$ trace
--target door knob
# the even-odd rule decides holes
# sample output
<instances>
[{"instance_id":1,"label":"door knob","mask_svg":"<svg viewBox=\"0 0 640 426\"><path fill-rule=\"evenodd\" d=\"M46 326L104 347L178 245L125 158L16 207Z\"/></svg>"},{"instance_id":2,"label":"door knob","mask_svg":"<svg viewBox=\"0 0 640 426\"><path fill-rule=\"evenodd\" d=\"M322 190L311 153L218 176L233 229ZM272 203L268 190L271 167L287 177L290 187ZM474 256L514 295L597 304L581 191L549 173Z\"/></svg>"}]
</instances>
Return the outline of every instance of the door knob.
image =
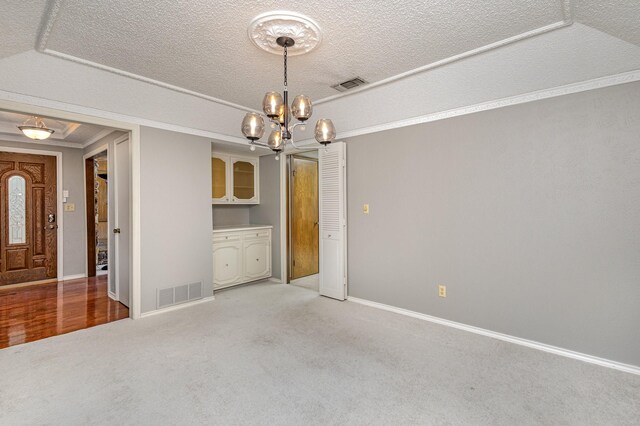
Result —
<instances>
[{"instance_id":1,"label":"door knob","mask_svg":"<svg viewBox=\"0 0 640 426\"><path fill-rule=\"evenodd\" d=\"M120 228L114 228L113 231L114 234L120 234L121 232Z\"/></svg>"},{"instance_id":2,"label":"door knob","mask_svg":"<svg viewBox=\"0 0 640 426\"><path fill-rule=\"evenodd\" d=\"M44 230L51 229L58 229L58 225L52 224L50 225L44 226Z\"/></svg>"}]
</instances>

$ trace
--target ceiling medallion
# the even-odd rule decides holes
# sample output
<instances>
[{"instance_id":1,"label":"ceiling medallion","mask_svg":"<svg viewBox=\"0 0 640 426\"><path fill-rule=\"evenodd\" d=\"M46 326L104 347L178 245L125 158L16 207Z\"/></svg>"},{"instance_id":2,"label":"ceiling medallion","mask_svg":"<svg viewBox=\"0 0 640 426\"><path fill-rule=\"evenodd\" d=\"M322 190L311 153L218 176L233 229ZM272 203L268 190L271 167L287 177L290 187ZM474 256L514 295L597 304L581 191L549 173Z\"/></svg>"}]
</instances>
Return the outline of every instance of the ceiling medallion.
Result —
<instances>
[{"instance_id":1,"label":"ceiling medallion","mask_svg":"<svg viewBox=\"0 0 640 426\"><path fill-rule=\"evenodd\" d=\"M308 53L319 45L322 37L320 29L317 23L310 18L298 13L287 11L273 11L259 15L252 20L248 28L248 36L255 45L261 49L274 54L282 55L282 47L278 45L277 38L283 36L291 38L295 40L295 45L289 48L288 54L292 56Z\"/></svg>"}]
</instances>

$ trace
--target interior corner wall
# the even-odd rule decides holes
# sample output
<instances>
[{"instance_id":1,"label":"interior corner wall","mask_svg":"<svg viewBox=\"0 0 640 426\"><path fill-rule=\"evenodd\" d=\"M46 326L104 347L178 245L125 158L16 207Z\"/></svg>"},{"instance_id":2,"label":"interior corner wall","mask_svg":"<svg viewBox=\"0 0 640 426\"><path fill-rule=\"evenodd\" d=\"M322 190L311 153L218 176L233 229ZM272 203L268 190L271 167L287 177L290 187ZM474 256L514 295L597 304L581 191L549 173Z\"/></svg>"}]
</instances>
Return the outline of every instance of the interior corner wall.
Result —
<instances>
[{"instance_id":1,"label":"interior corner wall","mask_svg":"<svg viewBox=\"0 0 640 426\"><path fill-rule=\"evenodd\" d=\"M251 210L251 206L247 205L212 205L212 218L214 227L219 226L247 225L251 223L250 214Z\"/></svg>"},{"instance_id":2,"label":"interior corner wall","mask_svg":"<svg viewBox=\"0 0 640 426\"><path fill-rule=\"evenodd\" d=\"M281 247L280 200L280 162L284 159L276 160L274 155L267 155L259 157L260 200L260 204L250 207L250 222L253 224L260 224L273 225L272 234L272 276L276 278L282 278L281 263Z\"/></svg>"},{"instance_id":3,"label":"interior corner wall","mask_svg":"<svg viewBox=\"0 0 640 426\"><path fill-rule=\"evenodd\" d=\"M81 149L45 145L26 142L20 142L0 140L0 146L62 153L63 190L69 190L68 204L75 203L75 212L57 212L63 215L63 227L62 231L63 241L63 272L64 276L86 275L86 255L84 215L85 210L83 164L82 157L83 153Z\"/></svg>"},{"instance_id":4,"label":"interior corner wall","mask_svg":"<svg viewBox=\"0 0 640 426\"><path fill-rule=\"evenodd\" d=\"M211 230L212 226L211 203L211 181L210 140L206 138L146 127L140 127L140 203L141 225L140 233L141 255L141 312L145 313L157 309L157 290L197 282L203 282L203 297L213 296L213 268Z\"/></svg>"},{"instance_id":5,"label":"interior corner wall","mask_svg":"<svg viewBox=\"0 0 640 426\"><path fill-rule=\"evenodd\" d=\"M348 246L349 295L640 367L640 190L640 83L631 83L352 138L348 139ZM447 298L438 298L437 285L447 285ZM361 206L370 203L370 214L364 216Z\"/></svg>"}]
</instances>

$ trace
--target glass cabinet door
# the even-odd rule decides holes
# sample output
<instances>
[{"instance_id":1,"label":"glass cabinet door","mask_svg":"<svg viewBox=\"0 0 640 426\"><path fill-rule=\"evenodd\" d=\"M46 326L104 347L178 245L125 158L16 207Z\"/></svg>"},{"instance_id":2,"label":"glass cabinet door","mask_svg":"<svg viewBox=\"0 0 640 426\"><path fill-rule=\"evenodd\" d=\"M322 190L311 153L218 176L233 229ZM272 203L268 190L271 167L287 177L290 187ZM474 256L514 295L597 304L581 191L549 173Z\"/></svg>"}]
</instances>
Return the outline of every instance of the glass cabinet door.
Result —
<instances>
[{"instance_id":1,"label":"glass cabinet door","mask_svg":"<svg viewBox=\"0 0 640 426\"><path fill-rule=\"evenodd\" d=\"M235 160L233 163L233 191L234 201L253 201L256 197L256 168L254 162L247 160Z\"/></svg>"},{"instance_id":2,"label":"glass cabinet door","mask_svg":"<svg viewBox=\"0 0 640 426\"><path fill-rule=\"evenodd\" d=\"M212 157L211 163L212 165L212 197L213 201L229 202L229 196L227 192L227 164L228 160L226 159L216 157Z\"/></svg>"}]
</instances>

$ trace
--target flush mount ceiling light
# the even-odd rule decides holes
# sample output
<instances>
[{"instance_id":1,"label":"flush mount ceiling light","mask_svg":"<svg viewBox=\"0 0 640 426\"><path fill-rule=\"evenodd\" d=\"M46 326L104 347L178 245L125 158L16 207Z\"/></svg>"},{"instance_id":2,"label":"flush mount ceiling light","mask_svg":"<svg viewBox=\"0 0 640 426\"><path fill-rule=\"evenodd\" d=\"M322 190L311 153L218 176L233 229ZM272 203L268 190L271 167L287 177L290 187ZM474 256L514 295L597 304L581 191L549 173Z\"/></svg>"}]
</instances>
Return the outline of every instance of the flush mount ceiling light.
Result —
<instances>
[{"instance_id":1,"label":"flush mount ceiling light","mask_svg":"<svg viewBox=\"0 0 640 426\"><path fill-rule=\"evenodd\" d=\"M36 140L43 140L49 138L54 132L54 130L47 128L44 123L39 117L33 116L26 120L22 125L17 127L22 131L22 133L26 136L31 139Z\"/></svg>"},{"instance_id":2,"label":"flush mount ceiling light","mask_svg":"<svg viewBox=\"0 0 640 426\"><path fill-rule=\"evenodd\" d=\"M256 46L268 52L278 54L283 53L284 61L284 87L283 94L276 92L266 92L263 101L263 110L271 124L272 131L266 144L257 141L264 135L265 127L264 119L261 114L250 112L243 119L241 128L244 136L248 139L251 146L251 150L255 150L256 145L267 147L276 153L276 160L289 142L297 149L292 137L293 130L299 126L303 131L306 121L312 116L312 103L309 97L304 95L297 95L289 108L288 101L287 74L287 54L296 55L307 53L316 47L321 41L320 29L316 23L309 18L302 15L290 12L270 12L257 16L251 23L248 31L249 37ZM333 141L336 134L334 125L330 119L319 119L315 127L315 140L325 146ZM292 116L299 121L292 124Z\"/></svg>"}]
</instances>

